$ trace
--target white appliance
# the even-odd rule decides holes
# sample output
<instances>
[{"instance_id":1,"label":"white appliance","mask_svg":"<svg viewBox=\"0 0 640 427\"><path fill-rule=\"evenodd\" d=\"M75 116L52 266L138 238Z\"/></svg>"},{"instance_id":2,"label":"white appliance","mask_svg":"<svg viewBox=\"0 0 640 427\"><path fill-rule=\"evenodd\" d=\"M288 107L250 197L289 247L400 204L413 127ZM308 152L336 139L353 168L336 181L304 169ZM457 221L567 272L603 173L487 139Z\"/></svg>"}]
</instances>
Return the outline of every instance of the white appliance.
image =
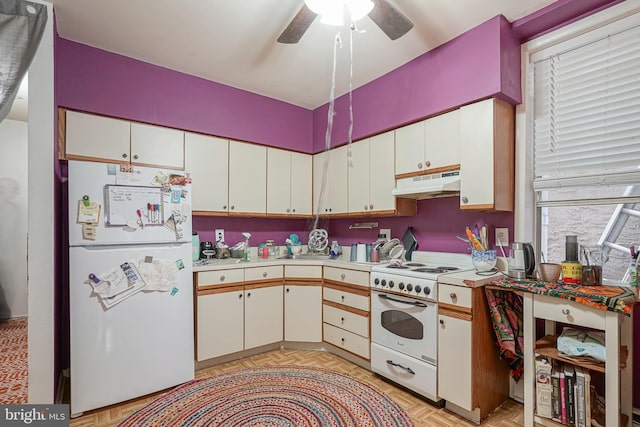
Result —
<instances>
[{"instance_id":1,"label":"white appliance","mask_svg":"<svg viewBox=\"0 0 640 427\"><path fill-rule=\"evenodd\" d=\"M150 168L134 167L131 173L121 170L119 165L90 162L68 161L70 352L71 412L75 414L116 403L171 387L194 378L193 304L190 184L182 172Z\"/></svg>"},{"instance_id":2,"label":"white appliance","mask_svg":"<svg viewBox=\"0 0 640 427\"><path fill-rule=\"evenodd\" d=\"M373 267L370 276L370 285L372 289L371 314L372 327L371 359L371 367L373 371L435 402L439 401L437 381L438 328L437 279L438 275L454 271L472 269L470 255L430 252L414 252L412 260L399 265L392 263Z\"/></svg>"},{"instance_id":3,"label":"white appliance","mask_svg":"<svg viewBox=\"0 0 640 427\"><path fill-rule=\"evenodd\" d=\"M396 186L392 191L392 195L395 196L407 198L424 199L436 197L453 196L458 195L460 191L460 170L409 177L396 180Z\"/></svg>"}]
</instances>

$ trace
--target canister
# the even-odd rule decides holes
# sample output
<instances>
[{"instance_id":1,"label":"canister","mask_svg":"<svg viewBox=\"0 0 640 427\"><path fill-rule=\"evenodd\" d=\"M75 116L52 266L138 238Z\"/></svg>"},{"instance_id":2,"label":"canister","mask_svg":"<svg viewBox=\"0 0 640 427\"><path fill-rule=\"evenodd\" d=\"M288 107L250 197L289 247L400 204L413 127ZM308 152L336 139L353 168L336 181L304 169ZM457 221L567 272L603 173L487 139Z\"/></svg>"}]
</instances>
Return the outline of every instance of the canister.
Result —
<instances>
[{"instance_id":1,"label":"canister","mask_svg":"<svg viewBox=\"0 0 640 427\"><path fill-rule=\"evenodd\" d=\"M351 244L350 259L351 262L356 262L357 260L357 244Z\"/></svg>"},{"instance_id":2,"label":"canister","mask_svg":"<svg viewBox=\"0 0 640 427\"><path fill-rule=\"evenodd\" d=\"M366 244L366 262L371 262L371 258L372 244Z\"/></svg>"}]
</instances>

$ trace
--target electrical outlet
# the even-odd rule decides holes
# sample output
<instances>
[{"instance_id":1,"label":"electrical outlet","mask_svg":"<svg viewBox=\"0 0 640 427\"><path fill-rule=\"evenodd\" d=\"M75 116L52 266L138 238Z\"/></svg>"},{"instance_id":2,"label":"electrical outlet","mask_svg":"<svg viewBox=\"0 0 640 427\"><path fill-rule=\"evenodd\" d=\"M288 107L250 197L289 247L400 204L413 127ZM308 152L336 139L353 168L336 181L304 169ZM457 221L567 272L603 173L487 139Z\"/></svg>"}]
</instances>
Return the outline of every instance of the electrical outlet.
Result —
<instances>
[{"instance_id":1,"label":"electrical outlet","mask_svg":"<svg viewBox=\"0 0 640 427\"><path fill-rule=\"evenodd\" d=\"M508 247L509 245L509 229L507 228L496 228L495 231L495 245L498 246Z\"/></svg>"},{"instance_id":2,"label":"electrical outlet","mask_svg":"<svg viewBox=\"0 0 640 427\"><path fill-rule=\"evenodd\" d=\"M225 240L224 229L215 229L216 242L222 241L223 243Z\"/></svg>"},{"instance_id":3,"label":"electrical outlet","mask_svg":"<svg viewBox=\"0 0 640 427\"><path fill-rule=\"evenodd\" d=\"M379 229L379 234L385 235L383 236L388 240L392 239L391 238L391 229L381 229L383 228Z\"/></svg>"}]
</instances>

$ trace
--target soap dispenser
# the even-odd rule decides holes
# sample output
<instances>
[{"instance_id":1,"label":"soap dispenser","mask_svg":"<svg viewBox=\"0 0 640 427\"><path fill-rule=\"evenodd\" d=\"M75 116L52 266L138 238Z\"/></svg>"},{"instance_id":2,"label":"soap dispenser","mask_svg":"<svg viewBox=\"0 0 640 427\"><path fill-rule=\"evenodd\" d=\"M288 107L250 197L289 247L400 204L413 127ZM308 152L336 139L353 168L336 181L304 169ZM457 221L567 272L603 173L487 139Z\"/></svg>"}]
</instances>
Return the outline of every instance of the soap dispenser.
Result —
<instances>
[{"instance_id":1,"label":"soap dispenser","mask_svg":"<svg viewBox=\"0 0 640 427\"><path fill-rule=\"evenodd\" d=\"M245 240L244 243L244 248L243 261L248 262L250 261L250 253L249 240L251 236L251 234L247 232L242 233L242 234Z\"/></svg>"}]
</instances>

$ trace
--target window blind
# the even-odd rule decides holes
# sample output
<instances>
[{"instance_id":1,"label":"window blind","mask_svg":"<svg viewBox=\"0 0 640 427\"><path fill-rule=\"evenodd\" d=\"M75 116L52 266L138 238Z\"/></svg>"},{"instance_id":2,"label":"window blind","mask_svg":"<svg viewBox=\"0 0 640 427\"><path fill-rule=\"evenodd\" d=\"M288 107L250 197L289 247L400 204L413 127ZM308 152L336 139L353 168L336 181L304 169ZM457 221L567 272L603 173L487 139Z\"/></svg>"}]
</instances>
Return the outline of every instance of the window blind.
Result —
<instances>
[{"instance_id":1,"label":"window blind","mask_svg":"<svg viewBox=\"0 0 640 427\"><path fill-rule=\"evenodd\" d=\"M539 190L563 187L592 186L640 183L640 25L601 38L579 46L573 46L538 60L533 64L534 132L534 189Z\"/></svg>"}]
</instances>

